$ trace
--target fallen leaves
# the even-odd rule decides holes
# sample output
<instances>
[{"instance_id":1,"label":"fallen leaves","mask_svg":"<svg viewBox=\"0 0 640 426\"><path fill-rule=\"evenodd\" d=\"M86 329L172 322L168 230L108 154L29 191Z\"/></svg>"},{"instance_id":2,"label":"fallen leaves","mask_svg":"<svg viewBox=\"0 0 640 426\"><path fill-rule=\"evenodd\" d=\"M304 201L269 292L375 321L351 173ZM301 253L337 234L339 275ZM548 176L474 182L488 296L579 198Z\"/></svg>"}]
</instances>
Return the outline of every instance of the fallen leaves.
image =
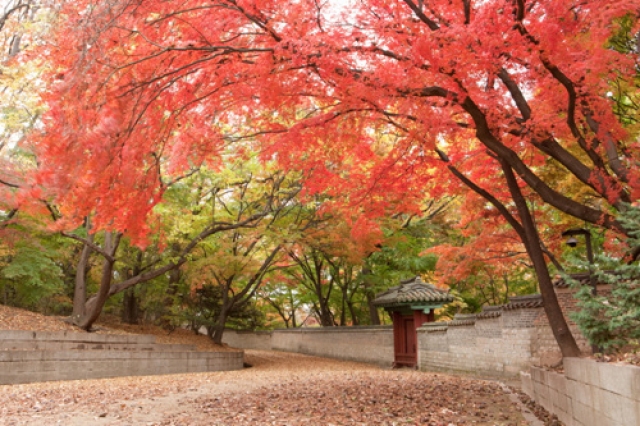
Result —
<instances>
[{"instance_id":1,"label":"fallen leaves","mask_svg":"<svg viewBox=\"0 0 640 426\"><path fill-rule=\"evenodd\" d=\"M11 307L0 304L0 330L19 330L42 331L78 331L78 328L63 321L63 317L51 317L21 309Z\"/></svg>"},{"instance_id":2,"label":"fallen leaves","mask_svg":"<svg viewBox=\"0 0 640 426\"><path fill-rule=\"evenodd\" d=\"M198 351L239 351L224 345L218 345L205 335L196 335L193 331L182 329L176 329L170 332L152 324L136 325L124 324L114 317L103 315L97 323L95 329L95 334L147 334L155 336L157 344L181 344L194 345ZM5 306L0 304L0 330L21 330L54 332L65 331L84 333L84 331L64 321L66 317L56 316L48 316L13 307Z\"/></svg>"},{"instance_id":3,"label":"fallen leaves","mask_svg":"<svg viewBox=\"0 0 640 426\"><path fill-rule=\"evenodd\" d=\"M404 370L387 370L371 365L287 353L249 350L246 358L254 367L238 371L41 383L24 385L0 386L0 424L51 424L80 425L84 424L111 425L145 424L152 425L330 425L450 425L526 425L517 405L511 402L504 390L496 383L453 376Z\"/></svg>"},{"instance_id":4,"label":"fallen leaves","mask_svg":"<svg viewBox=\"0 0 640 426\"><path fill-rule=\"evenodd\" d=\"M501 424L526 425L525 421L520 417L519 410L508 398L498 384L449 376L405 371L385 371L345 373L339 377L332 377L309 381L281 382L249 394L221 397L200 397L194 401L198 410L211 415L212 420L225 424L245 425L262 424L336 424L386 425L405 424L440 425L456 424L497 425ZM165 424L181 423L182 418L168 420Z\"/></svg>"},{"instance_id":5,"label":"fallen leaves","mask_svg":"<svg viewBox=\"0 0 640 426\"><path fill-rule=\"evenodd\" d=\"M0 386L0 425L36 425L61 423L67 425L127 425L134 424L157 425L347 425L487 425L522 426L527 424L516 405L498 383L461 377L404 370L388 370L372 365L280 352L247 350L244 359L254 367L237 371L39 383L7 386ZM159 342L197 344L200 350L226 350L215 345L205 336L197 336L188 330L179 330L169 333L157 327L123 325L107 319L99 324L101 333L142 333L155 335ZM0 306L0 329L24 329L49 331L78 330L71 325L22 310Z\"/></svg>"}]
</instances>

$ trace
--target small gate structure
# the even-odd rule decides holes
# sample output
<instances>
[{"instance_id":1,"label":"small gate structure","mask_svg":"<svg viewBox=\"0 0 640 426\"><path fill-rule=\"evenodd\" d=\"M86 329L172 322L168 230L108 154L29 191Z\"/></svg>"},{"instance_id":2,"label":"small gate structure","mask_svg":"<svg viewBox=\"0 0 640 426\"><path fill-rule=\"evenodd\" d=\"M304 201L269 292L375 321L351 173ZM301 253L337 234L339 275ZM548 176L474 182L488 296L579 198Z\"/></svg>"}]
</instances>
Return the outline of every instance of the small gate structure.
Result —
<instances>
[{"instance_id":1,"label":"small gate structure","mask_svg":"<svg viewBox=\"0 0 640 426\"><path fill-rule=\"evenodd\" d=\"M375 306L381 307L390 313L393 321L394 337L394 367L417 367L417 329L425 323L434 321L434 309L438 308L453 301L453 297L446 291L437 288L433 285L422 281L420 276L409 279L401 282L399 286L393 287L384 292L377 295L373 302Z\"/></svg>"}]
</instances>

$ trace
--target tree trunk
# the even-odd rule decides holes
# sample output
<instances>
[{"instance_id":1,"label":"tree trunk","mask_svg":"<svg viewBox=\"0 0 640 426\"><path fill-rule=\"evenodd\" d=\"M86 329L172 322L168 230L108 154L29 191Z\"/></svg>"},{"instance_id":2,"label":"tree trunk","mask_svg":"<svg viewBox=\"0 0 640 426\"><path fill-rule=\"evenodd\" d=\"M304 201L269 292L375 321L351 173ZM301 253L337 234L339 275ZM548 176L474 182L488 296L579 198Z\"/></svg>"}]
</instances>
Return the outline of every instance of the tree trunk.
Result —
<instances>
[{"instance_id":1,"label":"tree trunk","mask_svg":"<svg viewBox=\"0 0 640 426\"><path fill-rule=\"evenodd\" d=\"M355 307L352 300L348 300L347 303L348 308L352 319L352 325L355 326L359 325L359 321L357 315L355 311Z\"/></svg>"},{"instance_id":2,"label":"tree trunk","mask_svg":"<svg viewBox=\"0 0 640 426\"><path fill-rule=\"evenodd\" d=\"M373 325L381 325L381 320L379 315L378 308L373 304L374 296L369 292L366 293L367 302L369 310L370 324Z\"/></svg>"},{"instance_id":3,"label":"tree trunk","mask_svg":"<svg viewBox=\"0 0 640 426\"><path fill-rule=\"evenodd\" d=\"M323 300L320 300L319 312L320 320L322 326L330 327L335 326L333 315L328 305L327 301Z\"/></svg>"},{"instance_id":4,"label":"tree trunk","mask_svg":"<svg viewBox=\"0 0 640 426\"><path fill-rule=\"evenodd\" d=\"M494 154L495 158L500 162L513 201L517 209L519 221L512 215L505 205L491 194L478 186L453 166L449 166L450 171L467 186L493 204L517 233L521 239L533 264L537 276L544 307L550 326L563 357L575 357L580 356L580 351L562 313L550 276L538 232L527 203L520 189L518 182L508 161ZM439 153L444 161L450 161L445 155Z\"/></svg>"},{"instance_id":5,"label":"tree trunk","mask_svg":"<svg viewBox=\"0 0 640 426\"><path fill-rule=\"evenodd\" d=\"M516 205L521 223L524 229L525 237L523 242L533 264L539 283L545 312L555 338L560 348L563 357L579 357L581 352L569 328L558 301L543 253L538 232L526 202L521 192L514 174L511 168L505 161L501 161L504 172L512 198Z\"/></svg>"},{"instance_id":6,"label":"tree trunk","mask_svg":"<svg viewBox=\"0 0 640 426\"><path fill-rule=\"evenodd\" d=\"M77 326L87 331L91 330L92 326L99 317L108 298L110 286L112 281L113 269L115 260L113 257L120 242L121 234L117 233L107 232L105 234L104 250L111 256L111 259L105 257L103 261L101 282L98 293L86 302L85 309L85 313L79 320L74 322Z\"/></svg>"},{"instance_id":7,"label":"tree trunk","mask_svg":"<svg viewBox=\"0 0 640 426\"><path fill-rule=\"evenodd\" d=\"M340 326L346 326L346 316L347 304L346 306L347 300L347 293L346 284L345 287L341 288L342 301L341 306L340 322Z\"/></svg>"},{"instance_id":8,"label":"tree trunk","mask_svg":"<svg viewBox=\"0 0 640 426\"><path fill-rule=\"evenodd\" d=\"M129 288L124 292L123 297L123 301L122 322L129 324L138 324L139 314L139 300L135 293L135 288Z\"/></svg>"},{"instance_id":9,"label":"tree trunk","mask_svg":"<svg viewBox=\"0 0 640 426\"><path fill-rule=\"evenodd\" d=\"M125 290L123 295L122 318L121 316L123 322L129 324L138 324L140 316L140 304L139 306L140 299L136 295L134 286ZM128 269L127 270L129 274L128 278L139 275L141 273L143 252L138 250L135 263L132 270Z\"/></svg>"},{"instance_id":10,"label":"tree trunk","mask_svg":"<svg viewBox=\"0 0 640 426\"><path fill-rule=\"evenodd\" d=\"M218 319L216 323L213 327L213 333L209 334L212 340L215 344L221 345L226 323L227 320L232 307L233 307L233 299L229 300L226 296L223 301Z\"/></svg>"},{"instance_id":11,"label":"tree trunk","mask_svg":"<svg viewBox=\"0 0 640 426\"><path fill-rule=\"evenodd\" d=\"M334 282L332 280L328 283L328 287L327 294L323 296L322 286L322 282L319 272L317 278L314 283L315 291L318 301L318 306L317 313L319 317L320 322L322 326L335 326L333 314L330 309L329 302L329 298L333 289Z\"/></svg>"},{"instance_id":12,"label":"tree trunk","mask_svg":"<svg viewBox=\"0 0 640 426\"><path fill-rule=\"evenodd\" d=\"M92 250L90 246L86 244L84 244L76 270L74 290L73 309L71 317L73 322L78 321L85 315L85 304L87 300L87 290L86 279L89 269L89 257ZM88 237L89 241L93 241L93 235L89 234ZM87 231L89 231L89 226L87 220Z\"/></svg>"},{"instance_id":13,"label":"tree trunk","mask_svg":"<svg viewBox=\"0 0 640 426\"><path fill-rule=\"evenodd\" d=\"M289 289L289 294L291 306L291 312L290 316L291 324L292 328L296 328L298 327L296 319L296 308L295 301L293 295L293 293Z\"/></svg>"},{"instance_id":14,"label":"tree trunk","mask_svg":"<svg viewBox=\"0 0 640 426\"><path fill-rule=\"evenodd\" d=\"M372 325L380 325L381 321L377 307L373 303L375 296L372 289L372 284L368 281L367 276L371 274L371 270L367 267L362 268L362 274L365 292L368 307L369 311L370 323Z\"/></svg>"}]
</instances>

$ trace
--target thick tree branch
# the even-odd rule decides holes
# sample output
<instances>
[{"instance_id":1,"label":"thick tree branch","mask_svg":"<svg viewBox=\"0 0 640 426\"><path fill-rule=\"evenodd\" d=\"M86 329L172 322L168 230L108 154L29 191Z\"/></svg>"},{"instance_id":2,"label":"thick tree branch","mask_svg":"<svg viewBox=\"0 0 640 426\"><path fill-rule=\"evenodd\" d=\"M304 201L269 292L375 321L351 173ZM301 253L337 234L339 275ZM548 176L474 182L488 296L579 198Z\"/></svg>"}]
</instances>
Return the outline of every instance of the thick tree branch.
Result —
<instances>
[{"instance_id":1,"label":"thick tree branch","mask_svg":"<svg viewBox=\"0 0 640 426\"><path fill-rule=\"evenodd\" d=\"M81 242L85 245L88 246L95 251L99 253L106 259L111 262L115 262L115 257L107 251L89 239L79 236L75 234L66 232L62 230L61 235L75 240Z\"/></svg>"},{"instance_id":2,"label":"thick tree branch","mask_svg":"<svg viewBox=\"0 0 640 426\"><path fill-rule=\"evenodd\" d=\"M557 160L581 181L599 193L602 193L602 188L606 187L608 174L602 174L602 168L592 170L559 144L550 134L549 137L541 141L532 138L532 143L540 150ZM522 116L523 120L528 120L531 115L531 110L524 96L518 86L511 78L505 69L501 69L498 75L508 89ZM610 144L613 148L613 152L608 152L610 158L615 158L620 173L624 173L621 163L618 158L615 149L615 145L611 142ZM620 189L620 199L625 202L629 202L629 197L627 193ZM599 184L599 189L593 183L594 176ZM592 120L595 131L597 134L597 124ZM619 202L613 204L618 208L620 208ZM604 164L601 160L599 163Z\"/></svg>"},{"instance_id":3,"label":"thick tree branch","mask_svg":"<svg viewBox=\"0 0 640 426\"><path fill-rule=\"evenodd\" d=\"M498 76L508 89L522 116L522 119L526 121L531 117L531 109L523 94L517 84L513 80L509 74L508 71L503 68L499 71Z\"/></svg>"},{"instance_id":4,"label":"thick tree branch","mask_svg":"<svg viewBox=\"0 0 640 426\"><path fill-rule=\"evenodd\" d=\"M9 224L11 219L18 213L18 209L11 209L7 214L2 223L0 223L0 229L2 229L6 228Z\"/></svg>"},{"instance_id":5,"label":"thick tree branch","mask_svg":"<svg viewBox=\"0 0 640 426\"><path fill-rule=\"evenodd\" d=\"M2 184L9 187L17 189L21 187L20 186L16 184L11 183L2 179L0 179L0 184Z\"/></svg>"},{"instance_id":6,"label":"thick tree branch","mask_svg":"<svg viewBox=\"0 0 640 426\"><path fill-rule=\"evenodd\" d=\"M518 221L509 211L504 204L486 190L480 187L468 178L452 165L447 166L454 176L455 176L467 186L479 195L491 203L501 214L504 217L521 239L525 238L525 234L524 229Z\"/></svg>"},{"instance_id":7,"label":"thick tree branch","mask_svg":"<svg viewBox=\"0 0 640 426\"><path fill-rule=\"evenodd\" d=\"M439 97L451 100L461 106L471 117L475 125L477 139L501 159L507 161L528 185L533 190L540 195L545 202L570 215L594 224L601 225L625 234L625 230L615 218L606 212L592 208L577 202L552 189L525 164L515 152L501 142L491 131L485 115L468 95L461 103L459 95L440 87L434 86L415 90L399 90L399 95L404 96Z\"/></svg>"},{"instance_id":8,"label":"thick tree branch","mask_svg":"<svg viewBox=\"0 0 640 426\"><path fill-rule=\"evenodd\" d=\"M616 147L616 143L610 132L604 132L604 146L608 161L609 166L620 180L625 183L629 183L628 175L628 171L620 159L620 156ZM594 133L594 134L598 135L600 128L599 123L594 119L590 113L585 114L586 121L589 126ZM596 137L594 147L600 142Z\"/></svg>"},{"instance_id":9,"label":"thick tree branch","mask_svg":"<svg viewBox=\"0 0 640 426\"><path fill-rule=\"evenodd\" d=\"M507 161L510 165L530 187L541 196L544 201L558 209L572 216L585 220L590 223L601 225L618 231L624 234L625 230L615 218L607 213L579 203L552 189L530 169L526 165L515 152L499 141L491 132L485 116L478 106L468 97L460 104L472 118L476 126L476 137L488 148L502 160Z\"/></svg>"}]
</instances>

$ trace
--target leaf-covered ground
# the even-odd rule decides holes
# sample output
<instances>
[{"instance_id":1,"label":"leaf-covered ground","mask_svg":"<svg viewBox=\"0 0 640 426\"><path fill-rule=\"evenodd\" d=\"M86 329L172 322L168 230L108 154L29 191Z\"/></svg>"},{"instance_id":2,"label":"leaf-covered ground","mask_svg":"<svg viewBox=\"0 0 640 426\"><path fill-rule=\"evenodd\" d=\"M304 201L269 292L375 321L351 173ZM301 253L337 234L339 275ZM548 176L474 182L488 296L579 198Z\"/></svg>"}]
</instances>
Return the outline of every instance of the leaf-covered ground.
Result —
<instances>
[{"instance_id":1,"label":"leaf-covered ground","mask_svg":"<svg viewBox=\"0 0 640 426\"><path fill-rule=\"evenodd\" d=\"M227 351L236 349L214 344L206 335L195 335L192 331L183 329L176 329L170 332L154 325L130 325L121 323L115 318L103 315L94 328L96 334L146 334L155 335L157 343L168 344L188 344L195 345L198 351ZM0 305L0 330L15 330L48 331L55 332L59 331L84 332L78 328L64 321L65 317L47 316L21 309Z\"/></svg>"},{"instance_id":2,"label":"leaf-covered ground","mask_svg":"<svg viewBox=\"0 0 640 426\"><path fill-rule=\"evenodd\" d=\"M519 407L499 384L453 376L403 370L390 370L364 364L339 361L302 355L264 351L247 351L247 361L254 366L238 371L43 383L23 385L0 386L0 424L7 425L254 425L506 425L527 426Z\"/></svg>"},{"instance_id":3,"label":"leaf-covered ground","mask_svg":"<svg viewBox=\"0 0 640 426\"><path fill-rule=\"evenodd\" d=\"M0 386L0 425L210 425L497 425L529 426L521 412L522 406L498 383L453 376L405 370L391 370L370 365L288 353L247 350L244 359L253 366L239 371L55 382ZM128 326L104 320L99 326L101 333L147 333L166 343L192 343L205 350L232 350L215 346L206 336L196 336L185 330L177 330L169 334L160 328L149 326ZM57 318L47 317L0 305L0 329L16 329L49 331L78 330Z\"/></svg>"}]
</instances>

